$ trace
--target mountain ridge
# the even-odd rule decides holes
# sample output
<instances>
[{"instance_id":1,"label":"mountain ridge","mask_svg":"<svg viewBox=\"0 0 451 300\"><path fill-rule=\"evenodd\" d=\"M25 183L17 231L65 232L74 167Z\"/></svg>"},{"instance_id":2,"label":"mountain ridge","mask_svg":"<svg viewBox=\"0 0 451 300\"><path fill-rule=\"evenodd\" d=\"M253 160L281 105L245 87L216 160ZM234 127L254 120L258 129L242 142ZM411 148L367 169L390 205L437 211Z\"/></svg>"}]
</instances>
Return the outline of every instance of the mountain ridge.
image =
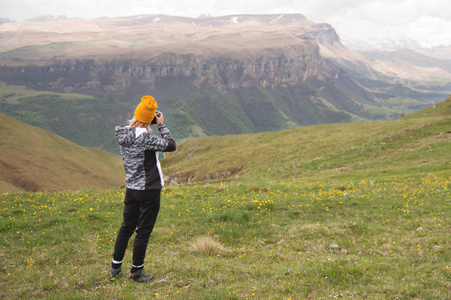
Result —
<instances>
[{"instance_id":1,"label":"mountain ridge","mask_svg":"<svg viewBox=\"0 0 451 300\"><path fill-rule=\"evenodd\" d=\"M375 39L367 41L343 37L343 44L354 50L359 51L370 51L374 50L391 51L403 49L409 49L413 50L423 48L418 42L412 39L406 38L395 38Z\"/></svg>"}]
</instances>

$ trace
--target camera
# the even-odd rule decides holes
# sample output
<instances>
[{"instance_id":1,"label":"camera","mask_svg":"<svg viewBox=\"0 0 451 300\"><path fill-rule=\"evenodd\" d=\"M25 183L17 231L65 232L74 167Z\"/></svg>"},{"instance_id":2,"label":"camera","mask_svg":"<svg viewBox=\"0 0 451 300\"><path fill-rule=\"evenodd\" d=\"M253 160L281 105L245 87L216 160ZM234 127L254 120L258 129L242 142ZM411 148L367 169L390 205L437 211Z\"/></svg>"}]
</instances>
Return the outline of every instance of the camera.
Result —
<instances>
[{"instance_id":1,"label":"camera","mask_svg":"<svg viewBox=\"0 0 451 300\"><path fill-rule=\"evenodd\" d=\"M160 117L161 116L161 112L160 111L156 111L155 116ZM152 124L156 124L156 117L154 117L151 123Z\"/></svg>"}]
</instances>

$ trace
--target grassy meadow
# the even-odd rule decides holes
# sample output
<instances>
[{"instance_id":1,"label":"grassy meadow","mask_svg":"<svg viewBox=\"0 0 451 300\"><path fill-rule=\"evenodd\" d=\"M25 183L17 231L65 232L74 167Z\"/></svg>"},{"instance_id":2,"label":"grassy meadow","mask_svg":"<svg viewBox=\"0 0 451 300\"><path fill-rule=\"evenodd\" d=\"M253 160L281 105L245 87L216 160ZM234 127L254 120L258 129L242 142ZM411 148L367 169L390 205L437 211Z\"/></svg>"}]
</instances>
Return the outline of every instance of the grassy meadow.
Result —
<instances>
[{"instance_id":1,"label":"grassy meadow","mask_svg":"<svg viewBox=\"0 0 451 300\"><path fill-rule=\"evenodd\" d=\"M131 283L126 276L112 283L108 278L115 236L121 222L124 190L95 190L80 192L24 193L3 193L0 205L1 243L0 296L7 299L43 298L48 299L334 299L450 299L451 293L450 173L440 172L435 175L420 174L406 177L392 176L377 179L279 182L258 186L235 184L184 185L165 188L162 197L162 209L149 245L145 269L157 276L153 282L146 284ZM126 271L131 263L131 246L123 262Z\"/></svg>"},{"instance_id":2,"label":"grassy meadow","mask_svg":"<svg viewBox=\"0 0 451 300\"><path fill-rule=\"evenodd\" d=\"M402 176L435 173L439 171L449 171L451 167L451 98L435 106L394 121L330 124L301 127L277 132L210 137L191 140L179 145L178 150L168 154L164 161L165 174L174 182L185 183L209 180L255 183L264 184L270 181L322 180L337 179L343 180L354 179L382 178L392 174Z\"/></svg>"},{"instance_id":3,"label":"grassy meadow","mask_svg":"<svg viewBox=\"0 0 451 300\"><path fill-rule=\"evenodd\" d=\"M451 218L450 120L451 98L436 107L396 121L352 124L336 124L304 127L282 132L207 138L185 142L162 162L169 181L177 181L179 185L169 185L163 190L161 210L148 247L145 270L157 278L148 284L131 283L126 276L131 265L132 237L124 262L125 276L115 281L109 280L113 246L122 218L124 189L47 192L5 192L0 195L0 298L12 299L327 299L451 299Z\"/></svg>"}]
</instances>

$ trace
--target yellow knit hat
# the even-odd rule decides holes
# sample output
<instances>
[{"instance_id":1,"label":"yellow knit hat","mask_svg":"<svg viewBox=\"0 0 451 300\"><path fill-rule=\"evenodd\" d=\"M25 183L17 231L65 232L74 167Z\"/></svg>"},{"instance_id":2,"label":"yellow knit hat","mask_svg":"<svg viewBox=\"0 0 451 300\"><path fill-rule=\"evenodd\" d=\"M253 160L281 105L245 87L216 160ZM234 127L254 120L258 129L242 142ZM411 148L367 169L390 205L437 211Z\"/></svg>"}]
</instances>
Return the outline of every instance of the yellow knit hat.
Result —
<instances>
[{"instance_id":1,"label":"yellow knit hat","mask_svg":"<svg viewBox=\"0 0 451 300\"><path fill-rule=\"evenodd\" d=\"M156 110L158 107L158 105L155 100L152 96L146 96L142 97L141 102L137 107L134 113L135 118L139 121L143 123L151 123L155 116Z\"/></svg>"}]
</instances>

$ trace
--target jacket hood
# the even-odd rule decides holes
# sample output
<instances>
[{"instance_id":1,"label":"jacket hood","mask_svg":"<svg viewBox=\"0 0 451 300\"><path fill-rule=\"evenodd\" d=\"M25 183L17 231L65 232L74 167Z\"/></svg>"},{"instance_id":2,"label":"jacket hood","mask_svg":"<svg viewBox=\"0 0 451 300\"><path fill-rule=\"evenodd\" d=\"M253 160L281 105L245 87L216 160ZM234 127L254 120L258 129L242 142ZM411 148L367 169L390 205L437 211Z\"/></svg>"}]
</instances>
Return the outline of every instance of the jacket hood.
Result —
<instances>
[{"instance_id":1,"label":"jacket hood","mask_svg":"<svg viewBox=\"0 0 451 300\"><path fill-rule=\"evenodd\" d=\"M135 140L136 139L135 134L135 128L133 128L129 126L116 126L115 128L115 132L116 140L120 146L128 146L132 144Z\"/></svg>"}]
</instances>

